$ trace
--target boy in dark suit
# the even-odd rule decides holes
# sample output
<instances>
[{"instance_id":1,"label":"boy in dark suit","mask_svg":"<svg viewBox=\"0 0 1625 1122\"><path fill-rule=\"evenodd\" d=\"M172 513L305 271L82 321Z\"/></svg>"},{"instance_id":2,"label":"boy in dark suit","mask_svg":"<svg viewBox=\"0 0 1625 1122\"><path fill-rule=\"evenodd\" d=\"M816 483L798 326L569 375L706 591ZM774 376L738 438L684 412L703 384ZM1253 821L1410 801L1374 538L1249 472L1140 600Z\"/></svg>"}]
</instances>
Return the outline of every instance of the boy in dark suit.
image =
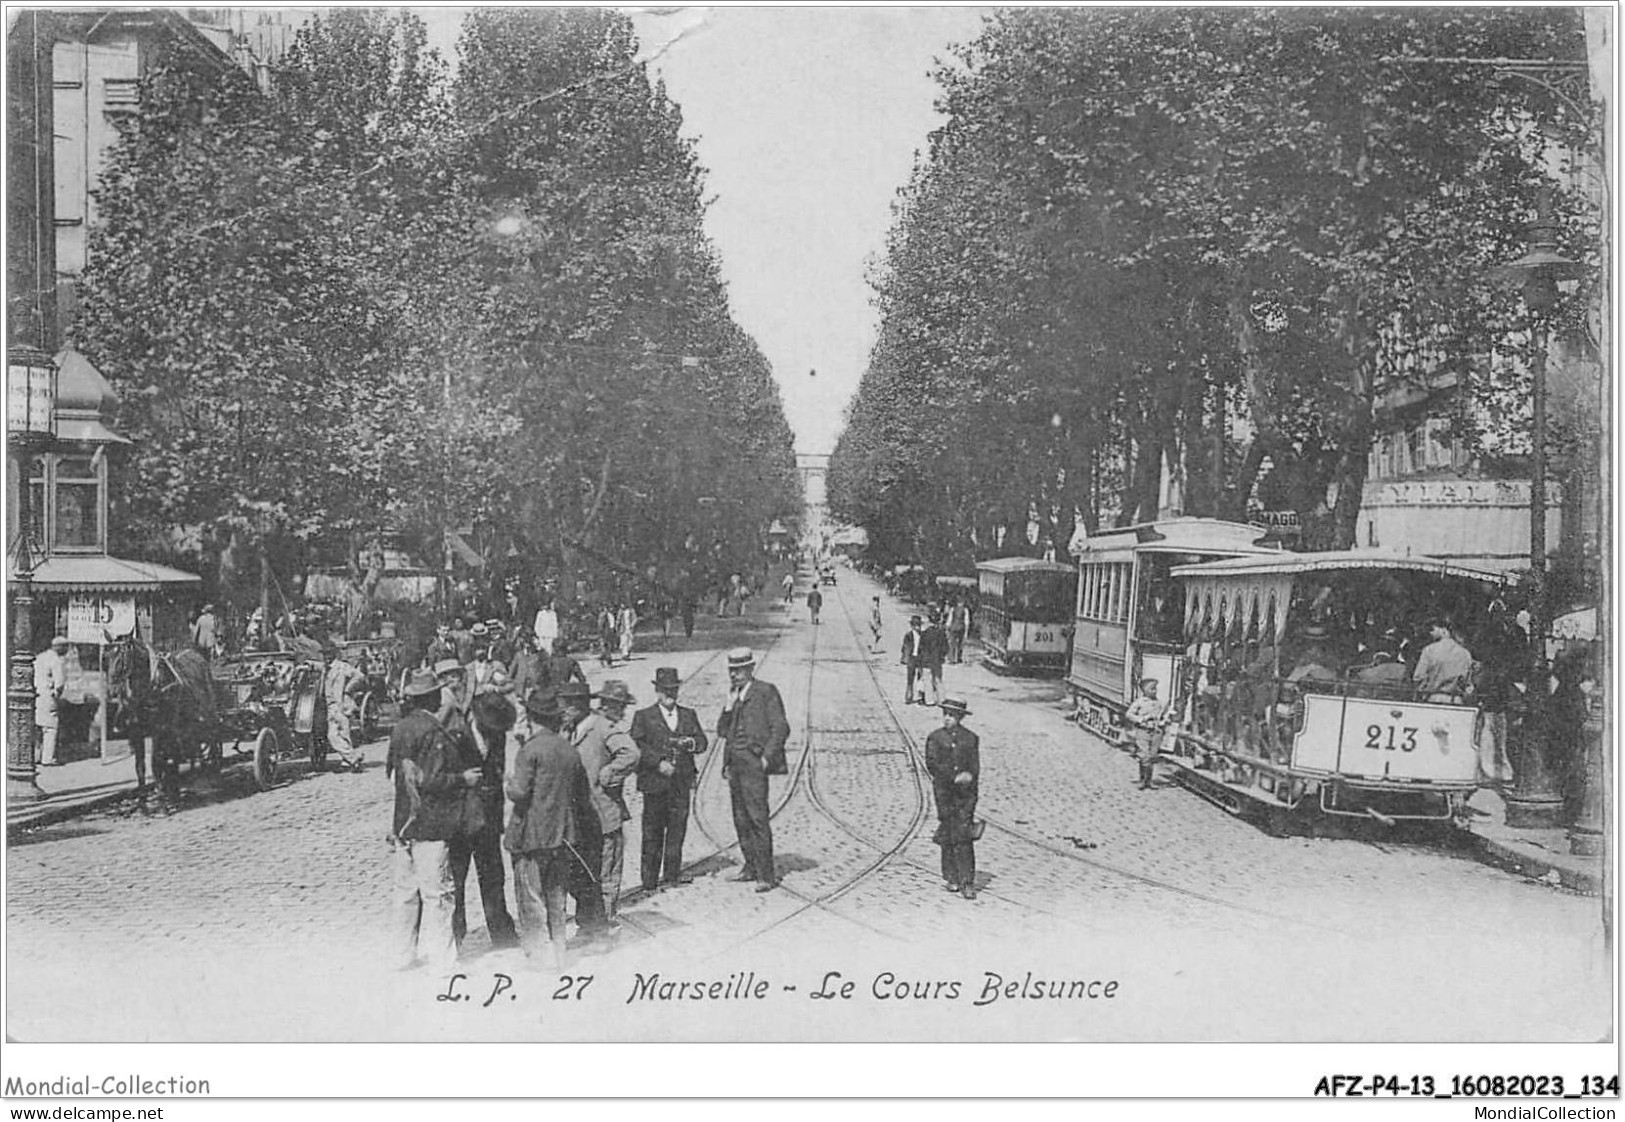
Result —
<instances>
[{"instance_id":1,"label":"boy in dark suit","mask_svg":"<svg viewBox=\"0 0 1625 1122\"><path fill-rule=\"evenodd\" d=\"M641 884L646 891L654 891L662 885L678 886L692 882L682 872L682 853L696 772L694 757L709 747L696 711L676 703L681 683L675 667L660 667L653 681L658 697L657 703L634 713L630 733L640 752L636 783L643 798L641 862Z\"/></svg>"}]
</instances>

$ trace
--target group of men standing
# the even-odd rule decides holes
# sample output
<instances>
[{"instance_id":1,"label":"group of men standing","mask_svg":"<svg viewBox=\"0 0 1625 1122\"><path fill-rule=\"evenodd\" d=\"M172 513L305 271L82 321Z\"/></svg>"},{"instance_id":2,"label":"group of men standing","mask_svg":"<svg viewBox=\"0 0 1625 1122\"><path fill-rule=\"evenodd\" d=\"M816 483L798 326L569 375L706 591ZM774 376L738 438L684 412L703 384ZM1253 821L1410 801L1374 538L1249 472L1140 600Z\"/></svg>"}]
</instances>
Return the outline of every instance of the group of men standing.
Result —
<instances>
[{"instance_id":1,"label":"group of men standing","mask_svg":"<svg viewBox=\"0 0 1625 1122\"><path fill-rule=\"evenodd\" d=\"M631 712L635 699L625 681L609 680L595 693L576 676L531 688L516 709L512 682L505 678L468 698L459 666L413 670L403 691L405 712L391 737L387 772L395 783L395 800L391 836L401 969L425 959L438 971L452 968L464 930L463 884L471 859L476 868L493 947L517 944L544 966L566 966L566 905L574 897L576 925L592 951L609 948L620 930L618 914L625 854L626 782L635 776L642 799L641 885L648 892L692 883L683 871L683 847L697 773L695 759L711 746L695 710L677 703L682 683L675 668L662 666L655 673L656 704ZM739 877L768 892L779 883L772 852L767 775L782 774L789 728L777 689L754 678L755 656L743 647L729 653L730 697L717 725L745 868ZM513 863L518 919L516 926L505 904L504 847ZM506 759L510 739L518 744L510 769Z\"/></svg>"}]
</instances>

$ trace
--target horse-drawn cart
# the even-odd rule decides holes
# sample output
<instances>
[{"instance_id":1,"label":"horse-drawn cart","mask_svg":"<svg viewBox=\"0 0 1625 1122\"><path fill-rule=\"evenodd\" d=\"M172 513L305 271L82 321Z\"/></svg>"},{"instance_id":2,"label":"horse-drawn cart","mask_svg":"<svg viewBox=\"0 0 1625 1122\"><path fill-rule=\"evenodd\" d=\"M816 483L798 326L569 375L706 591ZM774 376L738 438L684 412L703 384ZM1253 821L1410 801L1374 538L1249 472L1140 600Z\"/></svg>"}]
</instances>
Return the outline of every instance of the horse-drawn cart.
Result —
<instances>
[{"instance_id":1,"label":"horse-drawn cart","mask_svg":"<svg viewBox=\"0 0 1625 1122\"><path fill-rule=\"evenodd\" d=\"M321 767L328 753L327 725L322 686L325 671L321 662L280 651L246 655L214 666L215 701L224 740L240 752L242 743L252 741L253 780L262 791L274 786L278 765L286 761L308 758L313 767Z\"/></svg>"}]
</instances>

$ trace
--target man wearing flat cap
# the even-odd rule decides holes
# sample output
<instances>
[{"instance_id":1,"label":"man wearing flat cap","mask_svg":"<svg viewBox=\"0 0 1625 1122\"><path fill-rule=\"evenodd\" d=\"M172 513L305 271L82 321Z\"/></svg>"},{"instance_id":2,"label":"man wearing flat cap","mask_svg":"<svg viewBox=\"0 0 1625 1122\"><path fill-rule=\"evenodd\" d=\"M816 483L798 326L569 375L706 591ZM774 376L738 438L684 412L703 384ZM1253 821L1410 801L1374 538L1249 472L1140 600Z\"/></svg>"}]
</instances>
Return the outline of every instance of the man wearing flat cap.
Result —
<instances>
[{"instance_id":1,"label":"man wearing flat cap","mask_svg":"<svg viewBox=\"0 0 1625 1122\"><path fill-rule=\"evenodd\" d=\"M718 739L725 744L724 774L728 778L734 822L745 865L737 880L757 883L756 892L767 892L778 885L771 831L768 776L787 772L784 748L790 731L781 697L774 685L754 678L755 658L748 648L734 648L727 657L731 689L728 702L718 721Z\"/></svg>"},{"instance_id":2,"label":"man wearing flat cap","mask_svg":"<svg viewBox=\"0 0 1625 1122\"><path fill-rule=\"evenodd\" d=\"M942 871L946 890L959 893L967 900L975 900L974 814L978 798L979 770L979 738L961 723L970 712L962 699L944 698L940 704L944 723L927 737L925 749L926 767L932 781L939 822L935 839L941 847Z\"/></svg>"},{"instance_id":3,"label":"man wearing flat cap","mask_svg":"<svg viewBox=\"0 0 1625 1122\"><path fill-rule=\"evenodd\" d=\"M624 859L624 823L630 816L624 801L624 783L637 767L639 754L625 720L627 709L634 699L624 680L607 680L597 696L601 707L596 714L587 709L586 688L570 682L560 693L566 724L571 726L571 739L587 774L594 807L598 814L601 838L599 867L595 872L603 906L603 921L609 935L619 930L617 914Z\"/></svg>"},{"instance_id":4,"label":"man wearing flat cap","mask_svg":"<svg viewBox=\"0 0 1625 1122\"><path fill-rule=\"evenodd\" d=\"M556 695L551 689L534 689L524 702L533 732L517 752L504 790L514 805L503 842L513 857L520 943L527 957L544 967L566 970L566 895L572 868L579 866L580 841L588 828L596 832L598 820L579 755L560 731L563 714ZM542 961L543 946L550 948L550 961Z\"/></svg>"},{"instance_id":5,"label":"man wearing flat cap","mask_svg":"<svg viewBox=\"0 0 1625 1122\"><path fill-rule=\"evenodd\" d=\"M696 772L694 756L707 750L708 743L695 710L677 704L681 682L676 667L660 667L653 681L659 701L634 713L630 733L639 750L638 787L643 799L642 824L641 881L644 890L687 884L691 879L682 874L682 853Z\"/></svg>"}]
</instances>

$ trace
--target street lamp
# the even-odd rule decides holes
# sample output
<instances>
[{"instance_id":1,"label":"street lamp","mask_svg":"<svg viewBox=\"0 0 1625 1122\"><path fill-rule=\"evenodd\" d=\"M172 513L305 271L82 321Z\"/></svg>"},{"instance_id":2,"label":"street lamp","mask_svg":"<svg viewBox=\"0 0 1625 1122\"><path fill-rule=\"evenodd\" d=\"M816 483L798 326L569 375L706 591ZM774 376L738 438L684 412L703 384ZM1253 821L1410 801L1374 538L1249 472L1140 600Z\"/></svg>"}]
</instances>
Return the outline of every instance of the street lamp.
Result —
<instances>
[{"instance_id":1,"label":"street lamp","mask_svg":"<svg viewBox=\"0 0 1625 1122\"><path fill-rule=\"evenodd\" d=\"M1550 760L1547 719L1549 696L1545 641L1548 619L1546 568L1546 355L1548 343L1547 315L1559 300L1557 281L1577 277L1581 266L1557 252L1558 225L1549 218L1547 201L1542 198L1537 221L1527 229L1528 251L1519 259L1495 271L1498 278L1519 284L1531 317L1532 447L1530 514L1530 560L1533 583L1530 630L1536 651L1527 692L1527 712L1524 722L1523 750L1517 771L1515 791L1506 799L1506 824L1519 828L1548 828L1560 825L1564 803Z\"/></svg>"},{"instance_id":2,"label":"street lamp","mask_svg":"<svg viewBox=\"0 0 1625 1122\"><path fill-rule=\"evenodd\" d=\"M31 346L12 346L7 353L7 440L18 488L16 541L11 558L11 610L14 623L8 682L7 731L7 796L9 805L32 802L43 796L35 781L35 748L31 574L35 565L30 540L33 524L31 473L33 455L49 447L54 440L58 369L49 355Z\"/></svg>"}]
</instances>

